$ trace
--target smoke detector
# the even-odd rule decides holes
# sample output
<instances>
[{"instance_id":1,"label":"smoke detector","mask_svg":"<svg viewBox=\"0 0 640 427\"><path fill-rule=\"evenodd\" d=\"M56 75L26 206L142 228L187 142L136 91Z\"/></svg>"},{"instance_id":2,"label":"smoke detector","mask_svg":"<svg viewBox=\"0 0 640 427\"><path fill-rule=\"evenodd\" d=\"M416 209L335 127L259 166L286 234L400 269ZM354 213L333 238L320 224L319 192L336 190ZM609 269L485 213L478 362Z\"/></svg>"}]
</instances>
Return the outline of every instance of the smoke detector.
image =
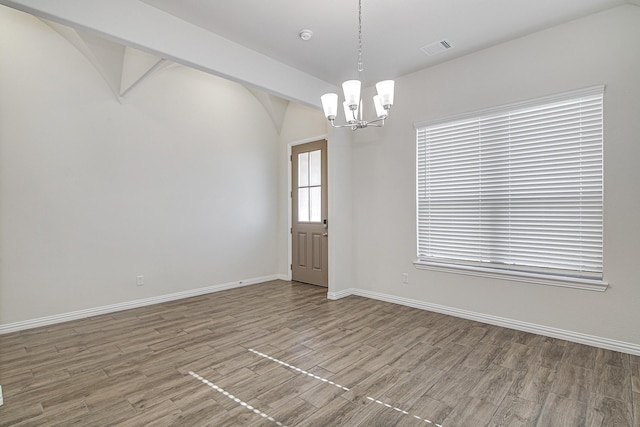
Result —
<instances>
[{"instance_id":1,"label":"smoke detector","mask_svg":"<svg viewBox=\"0 0 640 427\"><path fill-rule=\"evenodd\" d=\"M310 30L308 29L304 29L299 32L299 36L301 40L306 41L310 40L312 38L313 34L314 33Z\"/></svg>"}]
</instances>

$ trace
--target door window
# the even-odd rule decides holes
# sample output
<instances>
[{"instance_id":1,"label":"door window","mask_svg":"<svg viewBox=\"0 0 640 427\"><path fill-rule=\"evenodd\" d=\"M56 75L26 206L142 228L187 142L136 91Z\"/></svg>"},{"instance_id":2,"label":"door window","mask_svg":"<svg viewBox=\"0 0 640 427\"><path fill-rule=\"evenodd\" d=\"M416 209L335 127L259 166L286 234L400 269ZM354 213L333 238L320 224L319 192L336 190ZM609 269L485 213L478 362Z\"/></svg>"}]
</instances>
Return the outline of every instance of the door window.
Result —
<instances>
[{"instance_id":1,"label":"door window","mask_svg":"<svg viewBox=\"0 0 640 427\"><path fill-rule=\"evenodd\" d=\"M322 189L321 150L301 153L298 154L298 222L321 222L322 202Z\"/></svg>"}]
</instances>

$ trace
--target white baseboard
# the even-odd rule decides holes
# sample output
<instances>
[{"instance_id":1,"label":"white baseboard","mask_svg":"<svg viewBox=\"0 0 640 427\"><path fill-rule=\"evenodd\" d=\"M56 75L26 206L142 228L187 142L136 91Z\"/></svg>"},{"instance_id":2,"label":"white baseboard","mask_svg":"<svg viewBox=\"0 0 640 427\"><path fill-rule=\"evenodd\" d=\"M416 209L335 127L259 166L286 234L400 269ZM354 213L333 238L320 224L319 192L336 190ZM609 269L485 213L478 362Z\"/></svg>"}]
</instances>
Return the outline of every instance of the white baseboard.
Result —
<instances>
[{"instance_id":1,"label":"white baseboard","mask_svg":"<svg viewBox=\"0 0 640 427\"><path fill-rule=\"evenodd\" d=\"M570 331L555 328L491 315L459 309L391 295L354 288L350 288L342 291L328 294L327 299L334 300L354 295L402 305L453 316L517 330L560 339L601 348L640 356L640 345L633 343L626 342Z\"/></svg>"},{"instance_id":2,"label":"white baseboard","mask_svg":"<svg viewBox=\"0 0 640 427\"><path fill-rule=\"evenodd\" d=\"M357 289L353 288L349 288L338 292L328 292L327 297L327 299L332 300L336 300L352 295L358 295L357 291L359 291Z\"/></svg>"},{"instance_id":3,"label":"white baseboard","mask_svg":"<svg viewBox=\"0 0 640 427\"><path fill-rule=\"evenodd\" d=\"M640 345L606 338L589 335L511 319L464 310L386 294L354 288L350 288L337 292L329 292L326 297L330 300L335 300L354 295L445 314L489 324L551 337L602 348L640 356ZM104 314L166 302L265 282L273 280L289 280L287 275L273 275L222 284L144 299L131 301L34 319L7 324L0 325L0 335L43 326Z\"/></svg>"},{"instance_id":4,"label":"white baseboard","mask_svg":"<svg viewBox=\"0 0 640 427\"><path fill-rule=\"evenodd\" d=\"M261 277L237 281L201 288L169 294L99 307L70 312L12 323L0 325L0 335L38 327L50 325L89 317L104 314L166 302L241 287L265 282L280 279L280 274Z\"/></svg>"}]
</instances>

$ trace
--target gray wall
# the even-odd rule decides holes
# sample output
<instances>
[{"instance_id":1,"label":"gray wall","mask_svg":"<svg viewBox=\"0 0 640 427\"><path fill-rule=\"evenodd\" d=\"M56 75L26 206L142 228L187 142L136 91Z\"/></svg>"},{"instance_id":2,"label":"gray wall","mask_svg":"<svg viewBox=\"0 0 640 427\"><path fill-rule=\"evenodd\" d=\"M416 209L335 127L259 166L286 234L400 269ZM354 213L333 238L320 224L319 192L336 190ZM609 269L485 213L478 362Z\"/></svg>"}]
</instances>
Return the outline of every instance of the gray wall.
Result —
<instances>
[{"instance_id":1,"label":"gray wall","mask_svg":"<svg viewBox=\"0 0 640 427\"><path fill-rule=\"evenodd\" d=\"M0 325L272 275L277 272L278 246L280 145L278 132L262 105L249 91L237 84L181 66L172 66L145 80L121 105L93 66L72 45L38 19L1 6L0 19ZM145 286L136 287L136 275L145 275Z\"/></svg>"},{"instance_id":2,"label":"gray wall","mask_svg":"<svg viewBox=\"0 0 640 427\"><path fill-rule=\"evenodd\" d=\"M565 24L506 43L397 79L395 106L387 126L378 132L359 133L353 151L353 226L356 288L368 292L506 319L513 323L521 322L640 345L640 225L640 169L637 164L640 152L640 7L627 5ZM415 140L413 123L444 118L481 109L605 83L605 278L611 287L603 293L414 269L413 263L416 256L415 195ZM403 272L409 272L411 282L404 286L400 280Z\"/></svg>"}]
</instances>

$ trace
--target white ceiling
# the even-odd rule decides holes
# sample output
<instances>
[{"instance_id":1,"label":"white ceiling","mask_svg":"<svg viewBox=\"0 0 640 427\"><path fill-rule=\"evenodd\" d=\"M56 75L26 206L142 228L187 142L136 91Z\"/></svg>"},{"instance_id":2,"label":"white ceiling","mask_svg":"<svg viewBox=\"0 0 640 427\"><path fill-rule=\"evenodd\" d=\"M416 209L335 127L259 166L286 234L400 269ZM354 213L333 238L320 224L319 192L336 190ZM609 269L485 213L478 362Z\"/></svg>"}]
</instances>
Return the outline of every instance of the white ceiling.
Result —
<instances>
[{"instance_id":1,"label":"white ceiling","mask_svg":"<svg viewBox=\"0 0 640 427\"><path fill-rule=\"evenodd\" d=\"M342 81L359 77L367 86L384 79L390 79L578 18L627 3L640 6L639 0L363 0L363 52L364 72L357 72L358 24L358 0L50 0L0 0L2 4L73 29L82 45L95 46L98 39L104 40L88 57L103 57L98 63L118 62L122 66L122 52L142 51L158 58L198 69L239 83L267 94L270 99L280 98L319 108L320 94L338 90ZM454 47L434 56L427 56L419 48L444 39ZM301 29L310 29L315 34L310 41L302 41L298 36ZM121 97L119 82L114 86L116 95Z\"/></svg>"},{"instance_id":2,"label":"white ceiling","mask_svg":"<svg viewBox=\"0 0 640 427\"><path fill-rule=\"evenodd\" d=\"M382 79L393 78L524 35L609 8L636 1L614 0L363 0L363 52L364 72L357 76L357 50L358 0L235 0L231 1L191 0L139 0L169 14L263 54L334 85L351 78L359 78L370 84ZM443 39L451 41L453 48L430 58L419 49L424 46ZM311 40L304 42L297 36L301 29L311 29L314 34Z\"/></svg>"}]
</instances>

